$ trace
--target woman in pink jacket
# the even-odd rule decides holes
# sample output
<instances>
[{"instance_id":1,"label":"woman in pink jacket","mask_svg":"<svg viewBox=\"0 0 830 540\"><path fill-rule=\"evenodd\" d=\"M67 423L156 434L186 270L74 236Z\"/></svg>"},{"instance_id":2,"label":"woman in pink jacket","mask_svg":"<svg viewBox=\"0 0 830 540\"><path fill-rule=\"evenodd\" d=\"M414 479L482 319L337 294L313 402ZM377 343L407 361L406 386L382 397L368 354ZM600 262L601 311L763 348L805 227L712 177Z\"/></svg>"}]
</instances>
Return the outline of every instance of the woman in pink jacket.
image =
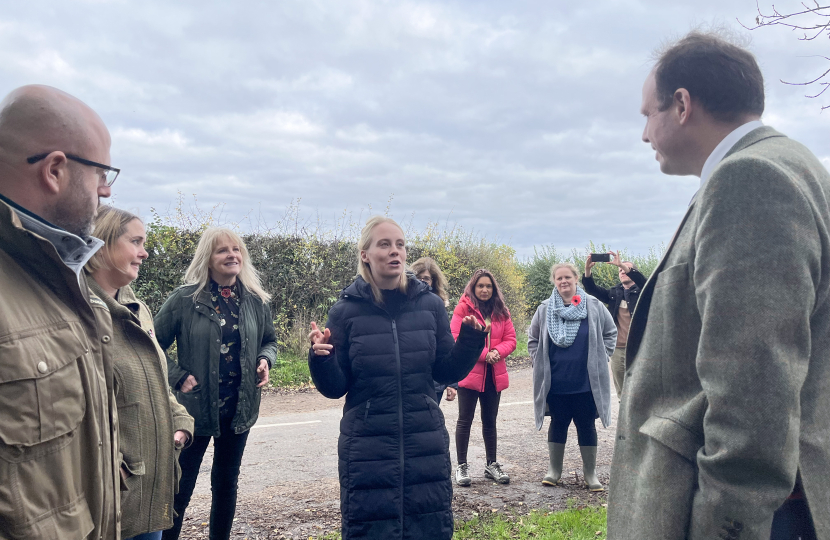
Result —
<instances>
[{"instance_id":1,"label":"woman in pink jacket","mask_svg":"<svg viewBox=\"0 0 830 540\"><path fill-rule=\"evenodd\" d=\"M476 365L466 378L459 382L458 394L459 414L455 433L458 465L456 472L456 483L460 486L471 486L471 479L468 468L467 454L471 425L474 417L477 401L481 403L482 432L486 451L485 477L502 484L509 484L509 476L501 470L501 466L496 460L497 438L496 423L501 391L507 388L509 383L505 360L516 348L515 330L501 292L494 276L486 268L475 271L454 311L451 323L452 334L457 338L464 317L471 315L476 317L477 321L489 328L489 336Z\"/></svg>"}]
</instances>

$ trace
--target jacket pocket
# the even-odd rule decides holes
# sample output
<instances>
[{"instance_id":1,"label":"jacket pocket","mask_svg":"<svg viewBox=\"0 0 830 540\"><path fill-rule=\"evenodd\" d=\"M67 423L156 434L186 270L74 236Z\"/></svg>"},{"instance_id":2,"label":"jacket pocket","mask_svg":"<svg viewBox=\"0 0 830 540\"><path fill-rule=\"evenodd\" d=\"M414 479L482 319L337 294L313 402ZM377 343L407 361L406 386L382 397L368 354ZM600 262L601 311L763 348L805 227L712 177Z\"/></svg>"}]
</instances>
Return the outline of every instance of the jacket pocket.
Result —
<instances>
[{"instance_id":1,"label":"jacket pocket","mask_svg":"<svg viewBox=\"0 0 830 540\"><path fill-rule=\"evenodd\" d=\"M0 441L7 445L31 446L57 438L75 430L83 419L86 403L78 361L86 351L85 341L67 323L63 326L35 329L22 336L13 336L0 341L0 356L4 360L0 366L0 419Z\"/></svg>"},{"instance_id":2,"label":"jacket pocket","mask_svg":"<svg viewBox=\"0 0 830 540\"><path fill-rule=\"evenodd\" d=\"M688 280L688 263L679 263L681 264L674 265L663 270L658 274L655 284L655 288L659 288L678 282Z\"/></svg>"},{"instance_id":3,"label":"jacket pocket","mask_svg":"<svg viewBox=\"0 0 830 540\"><path fill-rule=\"evenodd\" d=\"M433 422L434 429L444 430L444 419L443 414L439 406L435 400L431 397L425 394L422 394L428 410L432 418Z\"/></svg>"},{"instance_id":4,"label":"jacket pocket","mask_svg":"<svg viewBox=\"0 0 830 540\"><path fill-rule=\"evenodd\" d=\"M12 518L8 538L53 538L54 533L63 534L68 522L82 538L92 530L93 523L83 491L84 480L78 465L91 456L84 455L83 449L91 450L81 439L79 427L84 418L89 387L81 371L83 356L87 351L86 339L81 331L68 322L52 323L47 327L34 328L0 339L0 419L0 516Z\"/></svg>"},{"instance_id":5,"label":"jacket pocket","mask_svg":"<svg viewBox=\"0 0 830 540\"><path fill-rule=\"evenodd\" d=\"M686 428L680 424L670 419L657 416L652 416L639 428L639 432L649 437L669 448L692 463L696 463L697 453L704 445L703 435L694 432Z\"/></svg>"},{"instance_id":6,"label":"jacket pocket","mask_svg":"<svg viewBox=\"0 0 830 540\"><path fill-rule=\"evenodd\" d=\"M122 519L121 528L125 531L131 531L140 530L147 518L142 511L144 509L143 500L143 491L144 477L146 470L144 461L125 461L120 465L130 474L124 481L126 488L121 494L121 505Z\"/></svg>"}]
</instances>

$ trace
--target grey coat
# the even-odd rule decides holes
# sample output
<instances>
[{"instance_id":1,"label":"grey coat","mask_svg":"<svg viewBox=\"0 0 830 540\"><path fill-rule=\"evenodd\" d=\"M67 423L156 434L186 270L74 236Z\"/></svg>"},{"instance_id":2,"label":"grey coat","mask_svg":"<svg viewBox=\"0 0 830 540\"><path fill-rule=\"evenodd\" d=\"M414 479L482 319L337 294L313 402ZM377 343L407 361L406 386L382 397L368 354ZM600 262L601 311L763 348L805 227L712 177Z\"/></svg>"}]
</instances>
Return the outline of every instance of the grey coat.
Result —
<instances>
[{"instance_id":1,"label":"grey coat","mask_svg":"<svg viewBox=\"0 0 830 540\"><path fill-rule=\"evenodd\" d=\"M590 384L598 413L604 427L610 426L611 412L610 379L608 365L609 357L615 349L617 334L617 329L609 312L594 296L586 295L587 302L589 329L588 371ZM537 309L533 317L528 333L528 350L533 366L534 410L537 429L541 429L547 406L546 399L551 383L551 375L549 357L549 351L552 341L547 330L547 308L549 300L545 300ZM551 417L556 413L552 410Z\"/></svg>"},{"instance_id":2,"label":"grey coat","mask_svg":"<svg viewBox=\"0 0 830 540\"><path fill-rule=\"evenodd\" d=\"M830 320L830 174L806 148L766 126L743 137L718 166L692 202L662 260L644 288L632 320L627 348L627 366L611 475L608 514L609 540L704 539L769 540L773 513L791 493L799 472L819 540L830 538Z\"/></svg>"}]
</instances>

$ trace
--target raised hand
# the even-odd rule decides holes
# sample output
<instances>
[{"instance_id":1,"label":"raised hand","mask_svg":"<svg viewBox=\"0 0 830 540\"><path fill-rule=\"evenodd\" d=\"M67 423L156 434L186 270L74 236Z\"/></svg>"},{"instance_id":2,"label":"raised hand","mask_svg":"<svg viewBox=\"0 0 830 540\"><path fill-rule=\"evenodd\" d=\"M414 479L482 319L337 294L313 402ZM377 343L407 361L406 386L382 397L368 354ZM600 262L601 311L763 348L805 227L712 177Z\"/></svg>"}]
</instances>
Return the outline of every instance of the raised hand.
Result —
<instances>
[{"instance_id":1,"label":"raised hand","mask_svg":"<svg viewBox=\"0 0 830 540\"><path fill-rule=\"evenodd\" d=\"M630 269L630 265L626 263L621 261L620 252L608 251L612 256L612 260L610 263L618 267L627 273Z\"/></svg>"},{"instance_id":2,"label":"raised hand","mask_svg":"<svg viewBox=\"0 0 830 540\"><path fill-rule=\"evenodd\" d=\"M462 320L462 324L465 325L470 326L480 331L484 331L485 327L478 322L474 316L468 315Z\"/></svg>"},{"instance_id":3,"label":"raised hand","mask_svg":"<svg viewBox=\"0 0 830 540\"><path fill-rule=\"evenodd\" d=\"M591 277L592 269L593 267L596 263L592 261L591 255L589 254L586 260L585 269L585 276L587 277Z\"/></svg>"},{"instance_id":4,"label":"raised hand","mask_svg":"<svg viewBox=\"0 0 830 540\"><path fill-rule=\"evenodd\" d=\"M311 322L311 331L309 335L312 349L317 356L326 356L330 355L334 345L329 344L330 336L330 330L326 328L323 332L317 327L316 322Z\"/></svg>"}]
</instances>

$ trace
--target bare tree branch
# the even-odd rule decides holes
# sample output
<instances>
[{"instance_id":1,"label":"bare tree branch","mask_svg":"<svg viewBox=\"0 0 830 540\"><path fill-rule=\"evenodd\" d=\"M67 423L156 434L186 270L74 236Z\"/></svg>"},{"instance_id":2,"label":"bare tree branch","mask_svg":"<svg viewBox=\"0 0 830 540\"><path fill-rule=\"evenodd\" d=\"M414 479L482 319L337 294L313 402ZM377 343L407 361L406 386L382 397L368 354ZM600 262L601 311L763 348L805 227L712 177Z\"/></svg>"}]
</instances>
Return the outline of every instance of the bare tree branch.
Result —
<instances>
[{"instance_id":1,"label":"bare tree branch","mask_svg":"<svg viewBox=\"0 0 830 540\"><path fill-rule=\"evenodd\" d=\"M761 10L758 0L756 0L756 6L757 14L754 27L746 25L738 19L738 23L746 29L751 31L766 27L777 26L788 28L792 31L800 31L804 34L797 39L801 41L812 41L824 34L830 37L830 5L821 5L818 0L813 0L809 3L801 2L803 10L786 13L781 13L775 6L771 4L771 12L766 13ZM812 99L820 96L827 90L828 82L818 82L830 74L830 68L813 80L805 82L790 82L779 80L784 84L796 86L807 86L818 83L823 88L813 95L805 95L805 97ZM818 55L826 60L830 61L828 57ZM830 106L822 106L822 111Z\"/></svg>"}]
</instances>

